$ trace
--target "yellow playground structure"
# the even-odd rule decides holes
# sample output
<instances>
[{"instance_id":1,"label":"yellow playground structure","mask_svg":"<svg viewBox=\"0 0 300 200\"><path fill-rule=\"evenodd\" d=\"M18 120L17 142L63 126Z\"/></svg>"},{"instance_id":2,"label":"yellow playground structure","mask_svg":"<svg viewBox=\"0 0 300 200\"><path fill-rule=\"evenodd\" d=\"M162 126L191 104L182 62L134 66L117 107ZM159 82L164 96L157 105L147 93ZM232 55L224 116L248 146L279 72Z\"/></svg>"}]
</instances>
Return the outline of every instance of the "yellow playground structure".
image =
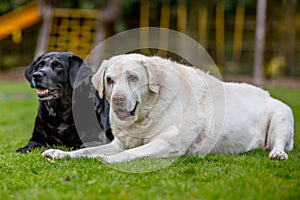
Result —
<instances>
[{"instance_id":1,"label":"yellow playground structure","mask_svg":"<svg viewBox=\"0 0 300 200\"><path fill-rule=\"evenodd\" d=\"M12 11L4 15L0 16L0 40L6 37L11 35L13 36L13 40L18 43L21 39L21 30L39 22L41 18L39 7L37 3L38 2L32 2L22 7Z\"/></svg>"},{"instance_id":2,"label":"yellow playground structure","mask_svg":"<svg viewBox=\"0 0 300 200\"><path fill-rule=\"evenodd\" d=\"M97 44L105 38L107 34L104 25L109 21L113 21L119 13L117 10L112 10L113 5L118 5L119 0L110 0L106 8L102 10L90 9L86 10L82 9L55 8L48 4L43 0L31 2L0 17L0 40L11 35L14 42L19 43L22 39L22 30L37 23L41 23L35 54L35 57L47 51L71 51L83 57L85 57L93 48ZM225 38L224 6L222 0L216 4L215 29L216 52L219 61L224 60ZM239 60L242 49L242 45L244 28L244 6L238 5L236 11L236 17L234 29L232 60ZM209 38L208 9L207 5L200 5L198 12L198 38L195 38L207 49ZM176 29L183 33L187 33L187 5L185 1L179 1L176 11L177 26ZM144 0L140 0L140 6L139 27L144 27L153 26L150 23L150 16L151 12L150 1ZM165 28L170 28L171 14L171 7L170 3L166 2L162 4L160 12L159 26ZM161 35L161 41L165 43L169 35ZM140 39L144 41L148 40L148 35L142 35Z\"/></svg>"},{"instance_id":3,"label":"yellow playground structure","mask_svg":"<svg viewBox=\"0 0 300 200\"><path fill-rule=\"evenodd\" d=\"M103 40L106 32L103 26L104 22L103 23L101 16L102 11L93 9L84 10L80 9L54 8L45 1L33 1L4 15L0 16L0 40L12 35L12 39L16 44L22 41L22 30L41 22L41 27L38 36L35 57L36 57L47 51L71 51L83 57L85 57L93 48L96 43Z\"/></svg>"}]
</instances>

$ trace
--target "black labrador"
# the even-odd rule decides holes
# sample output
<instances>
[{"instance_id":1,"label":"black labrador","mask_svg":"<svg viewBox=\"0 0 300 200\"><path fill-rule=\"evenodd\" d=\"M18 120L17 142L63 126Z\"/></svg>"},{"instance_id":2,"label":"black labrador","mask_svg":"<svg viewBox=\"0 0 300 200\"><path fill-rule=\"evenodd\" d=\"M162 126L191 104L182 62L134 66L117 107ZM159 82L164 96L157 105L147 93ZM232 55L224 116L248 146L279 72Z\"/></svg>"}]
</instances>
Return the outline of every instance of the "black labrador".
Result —
<instances>
[{"instance_id":1,"label":"black labrador","mask_svg":"<svg viewBox=\"0 0 300 200\"><path fill-rule=\"evenodd\" d=\"M29 152L33 149L47 146L48 145L61 145L75 149L90 146L101 145L110 142L113 138L110 127L109 120L109 105L105 98L101 100L91 83L92 71L80 57L70 52L51 52L38 57L25 71L25 77L30 82L30 86L36 89L39 102L38 110L38 114L36 118L32 136L27 145L17 150L17 152Z\"/></svg>"}]
</instances>

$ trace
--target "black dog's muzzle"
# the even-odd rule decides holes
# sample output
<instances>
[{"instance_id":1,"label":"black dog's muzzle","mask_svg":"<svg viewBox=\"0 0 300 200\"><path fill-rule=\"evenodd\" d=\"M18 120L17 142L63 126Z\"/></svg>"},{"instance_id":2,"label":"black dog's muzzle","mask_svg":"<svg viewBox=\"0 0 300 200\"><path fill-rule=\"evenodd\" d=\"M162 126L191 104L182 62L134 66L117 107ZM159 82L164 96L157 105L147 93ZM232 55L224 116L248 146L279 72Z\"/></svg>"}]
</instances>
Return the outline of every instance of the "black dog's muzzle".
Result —
<instances>
[{"instance_id":1,"label":"black dog's muzzle","mask_svg":"<svg viewBox=\"0 0 300 200\"><path fill-rule=\"evenodd\" d=\"M46 72L44 72L40 70L41 71L34 72L33 75L33 84L36 89L37 95L39 100L49 100L56 99L60 97L60 91L56 88L51 88L47 86L50 83L47 83L47 79Z\"/></svg>"}]
</instances>

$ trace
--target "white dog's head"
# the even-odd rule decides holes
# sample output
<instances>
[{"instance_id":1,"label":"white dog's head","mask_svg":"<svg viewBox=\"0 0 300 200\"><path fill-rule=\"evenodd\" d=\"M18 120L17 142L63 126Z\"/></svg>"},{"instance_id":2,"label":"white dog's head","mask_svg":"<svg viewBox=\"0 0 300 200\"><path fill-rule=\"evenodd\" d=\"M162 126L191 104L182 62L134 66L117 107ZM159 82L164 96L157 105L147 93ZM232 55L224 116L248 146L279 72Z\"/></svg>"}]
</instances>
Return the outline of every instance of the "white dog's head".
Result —
<instances>
[{"instance_id":1,"label":"white dog's head","mask_svg":"<svg viewBox=\"0 0 300 200\"><path fill-rule=\"evenodd\" d=\"M115 56L108 60L104 60L92 80L93 84L101 97L105 94L110 103L111 109L110 113L112 118L117 121L120 126L128 126L144 118L147 113L150 105L145 105L145 103L149 104L149 100L159 92L160 86L164 79L164 74L157 64L147 57L139 54L130 54L126 55Z\"/></svg>"}]
</instances>

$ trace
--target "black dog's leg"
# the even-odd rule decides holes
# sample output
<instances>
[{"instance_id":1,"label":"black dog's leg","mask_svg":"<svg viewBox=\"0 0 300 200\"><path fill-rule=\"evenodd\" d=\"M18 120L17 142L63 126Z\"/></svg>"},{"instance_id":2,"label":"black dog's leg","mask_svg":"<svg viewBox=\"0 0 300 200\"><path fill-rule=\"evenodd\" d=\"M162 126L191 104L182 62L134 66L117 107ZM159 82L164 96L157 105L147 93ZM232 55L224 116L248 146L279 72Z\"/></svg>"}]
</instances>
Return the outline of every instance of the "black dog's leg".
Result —
<instances>
[{"instance_id":1,"label":"black dog's leg","mask_svg":"<svg viewBox=\"0 0 300 200\"><path fill-rule=\"evenodd\" d=\"M38 148L45 147L45 145L35 141L30 140L28 144L27 145L23 147L18 149L18 150L15 151L21 153L31 152L33 149Z\"/></svg>"},{"instance_id":2,"label":"black dog's leg","mask_svg":"<svg viewBox=\"0 0 300 200\"><path fill-rule=\"evenodd\" d=\"M46 147L46 139L47 135L46 130L43 130L46 128L42 120L40 120L39 116L37 116L35 121L34 128L32 136L27 145L23 147L16 150L16 152L23 153L29 152L36 148Z\"/></svg>"}]
</instances>

